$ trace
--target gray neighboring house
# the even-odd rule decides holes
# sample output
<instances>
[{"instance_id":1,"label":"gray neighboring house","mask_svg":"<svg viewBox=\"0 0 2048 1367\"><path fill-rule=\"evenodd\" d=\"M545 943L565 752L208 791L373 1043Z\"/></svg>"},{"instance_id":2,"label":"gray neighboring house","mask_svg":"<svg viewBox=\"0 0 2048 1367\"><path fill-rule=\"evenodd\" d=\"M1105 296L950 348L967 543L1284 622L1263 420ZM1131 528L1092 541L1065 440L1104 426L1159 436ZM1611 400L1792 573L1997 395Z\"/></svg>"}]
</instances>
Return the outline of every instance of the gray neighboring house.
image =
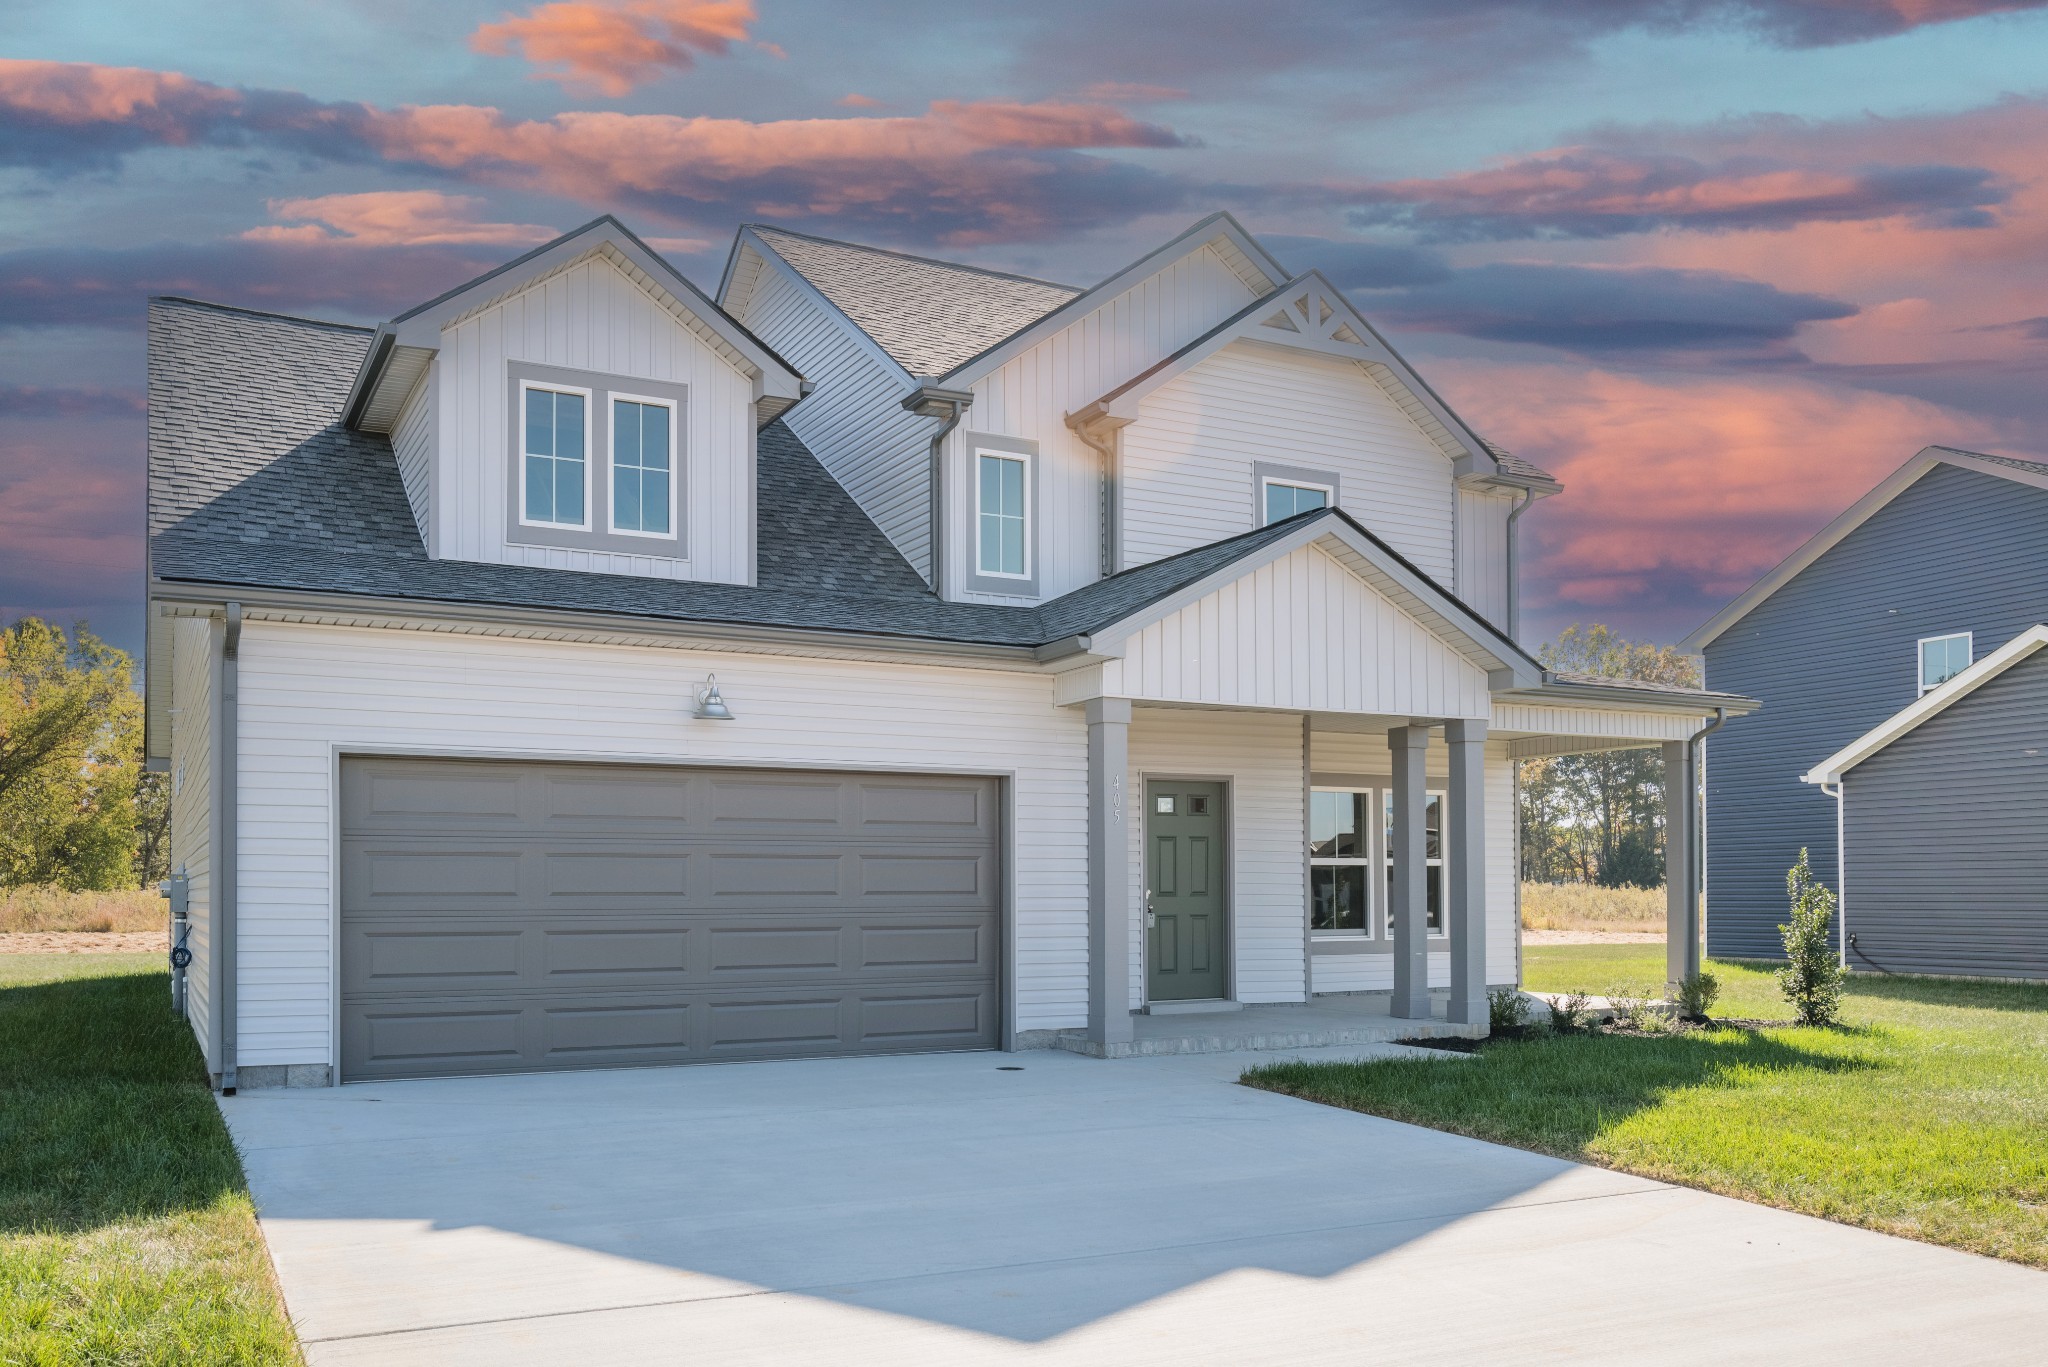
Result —
<instances>
[{"instance_id":1,"label":"gray neighboring house","mask_svg":"<svg viewBox=\"0 0 2048 1367\"><path fill-rule=\"evenodd\" d=\"M1780 957L1786 871L1805 847L1821 880L1844 895L1839 947L1851 970L2048 979L2048 666L2038 653L2048 606L2048 464L1931 446L1920 452L1682 644L1705 655L1708 686L1758 697L1765 707L1714 735L1706 775L1709 954L1722 957Z\"/></svg>"}]
</instances>

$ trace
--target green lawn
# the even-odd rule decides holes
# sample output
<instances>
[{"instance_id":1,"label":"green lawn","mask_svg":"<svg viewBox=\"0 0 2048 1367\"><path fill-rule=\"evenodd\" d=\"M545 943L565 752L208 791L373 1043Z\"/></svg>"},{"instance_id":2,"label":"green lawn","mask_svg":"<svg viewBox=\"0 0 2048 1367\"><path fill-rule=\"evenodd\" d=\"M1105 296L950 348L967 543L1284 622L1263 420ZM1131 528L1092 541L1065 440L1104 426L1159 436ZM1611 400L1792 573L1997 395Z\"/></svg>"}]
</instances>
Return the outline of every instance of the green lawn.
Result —
<instances>
[{"instance_id":1,"label":"green lawn","mask_svg":"<svg viewBox=\"0 0 2048 1367\"><path fill-rule=\"evenodd\" d=\"M238 1160L205 1082L199 1055L187 1027L171 1013L161 955L0 955L0 1196L0 1364L279 1364L301 1360L277 1293Z\"/></svg>"},{"instance_id":2,"label":"green lawn","mask_svg":"<svg viewBox=\"0 0 2048 1367\"><path fill-rule=\"evenodd\" d=\"M1721 1029L1667 1037L1575 1036L1489 1042L1473 1060L1272 1065L1245 1074L1251 1085L2048 1268L2048 987L1880 977L1850 981L1842 1029ZM1663 946L1531 946L1524 971L1531 989L1605 992L1614 986L1656 984L1663 976ZM1767 969L1716 962L1724 992L1714 1015L1783 1020L1791 1015Z\"/></svg>"}]
</instances>

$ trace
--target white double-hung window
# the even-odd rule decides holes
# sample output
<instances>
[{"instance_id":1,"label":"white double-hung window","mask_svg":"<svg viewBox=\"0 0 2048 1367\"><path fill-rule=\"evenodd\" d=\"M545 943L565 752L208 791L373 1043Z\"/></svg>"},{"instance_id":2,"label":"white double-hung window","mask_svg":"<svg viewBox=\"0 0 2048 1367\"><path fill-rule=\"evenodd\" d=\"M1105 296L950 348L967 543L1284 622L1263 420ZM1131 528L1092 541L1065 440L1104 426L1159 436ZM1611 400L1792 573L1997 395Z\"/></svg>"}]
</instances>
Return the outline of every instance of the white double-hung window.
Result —
<instances>
[{"instance_id":1,"label":"white double-hung window","mask_svg":"<svg viewBox=\"0 0 2048 1367\"><path fill-rule=\"evenodd\" d=\"M1029 579L1030 513L1028 498L1028 457L1020 454L979 451L976 460L976 501L977 515L976 558L977 572L986 577Z\"/></svg>"},{"instance_id":2,"label":"white double-hung window","mask_svg":"<svg viewBox=\"0 0 2048 1367\"><path fill-rule=\"evenodd\" d=\"M675 403L660 399L614 396L611 401L611 531L636 536L669 537L673 532L675 516Z\"/></svg>"},{"instance_id":3,"label":"white double-hung window","mask_svg":"<svg viewBox=\"0 0 2048 1367\"><path fill-rule=\"evenodd\" d=\"M1920 639L1918 643L1919 693L1923 695L1967 669L1972 664L1972 633L1961 633Z\"/></svg>"},{"instance_id":4,"label":"white double-hung window","mask_svg":"<svg viewBox=\"0 0 2048 1367\"><path fill-rule=\"evenodd\" d=\"M522 480L521 521L530 525L587 529L589 496L589 391L525 383L522 394L521 476Z\"/></svg>"},{"instance_id":5,"label":"white double-hung window","mask_svg":"<svg viewBox=\"0 0 2048 1367\"><path fill-rule=\"evenodd\" d=\"M1397 856L1393 824L1395 794L1390 787L1316 787L1309 794L1309 843L1310 929L1319 938L1391 941L1393 924L1392 880ZM1445 793L1429 791L1424 812L1426 927L1431 938L1446 935L1443 882Z\"/></svg>"}]
</instances>

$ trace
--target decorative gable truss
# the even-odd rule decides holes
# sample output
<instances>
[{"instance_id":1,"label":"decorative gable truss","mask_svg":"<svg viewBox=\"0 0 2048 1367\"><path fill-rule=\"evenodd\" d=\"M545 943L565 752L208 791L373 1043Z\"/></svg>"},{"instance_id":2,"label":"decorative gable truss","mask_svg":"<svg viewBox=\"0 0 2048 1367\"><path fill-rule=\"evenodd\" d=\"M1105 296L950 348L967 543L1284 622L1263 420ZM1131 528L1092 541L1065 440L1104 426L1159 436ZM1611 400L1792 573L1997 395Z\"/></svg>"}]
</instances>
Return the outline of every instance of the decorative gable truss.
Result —
<instances>
[{"instance_id":1,"label":"decorative gable truss","mask_svg":"<svg viewBox=\"0 0 2048 1367\"><path fill-rule=\"evenodd\" d=\"M1451 461L1460 483L1552 492L1558 487L1551 479L1536 480L1503 464L1499 451L1474 433L1436 394L1321 272L1310 272L1285 282L1212 330L1068 416L1067 424L1098 446L1138 417L1144 397L1236 341L1255 341L1355 360Z\"/></svg>"}]
</instances>

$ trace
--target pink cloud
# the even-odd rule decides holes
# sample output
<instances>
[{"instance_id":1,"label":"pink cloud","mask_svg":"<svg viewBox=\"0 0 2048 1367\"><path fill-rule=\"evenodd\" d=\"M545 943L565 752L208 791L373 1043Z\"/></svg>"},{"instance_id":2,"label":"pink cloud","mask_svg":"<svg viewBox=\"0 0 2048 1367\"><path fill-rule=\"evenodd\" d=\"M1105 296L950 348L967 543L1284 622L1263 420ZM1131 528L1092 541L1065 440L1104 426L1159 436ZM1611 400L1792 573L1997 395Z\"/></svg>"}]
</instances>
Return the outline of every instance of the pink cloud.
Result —
<instances>
[{"instance_id":1,"label":"pink cloud","mask_svg":"<svg viewBox=\"0 0 2048 1367\"><path fill-rule=\"evenodd\" d=\"M594 0L562 0L479 27L471 37L471 47L488 55L507 56L516 48L529 63L556 67L535 73L538 77L618 96L671 72L692 70L698 58L727 56L733 44L746 41L756 16L752 0L624 0L618 3L599 3Z\"/></svg>"},{"instance_id":2,"label":"pink cloud","mask_svg":"<svg viewBox=\"0 0 2048 1367\"><path fill-rule=\"evenodd\" d=\"M299 221L290 226L274 224L253 228L240 234L245 240L304 243L342 241L367 246L389 246L439 244L490 244L529 245L554 238L558 230L545 225L479 222L475 212L486 202L479 197L418 190L414 191L376 191L270 201L267 206L275 218Z\"/></svg>"},{"instance_id":3,"label":"pink cloud","mask_svg":"<svg viewBox=\"0 0 2048 1367\"><path fill-rule=\"evenodd\" d=\"M1529 605L1550 615L1696 613L1699 619L1749 584L1923 445L1937 443L2018 454L1999 425L1916 399L1847 389L1796 376L1750 378L1634 375L1573 367L1451 362L1434 367L1445 388L1492 437L1559 474L1567 491L1539 508L1527 522ZM1677 620L1673 629L1688 630L1697 621Z\"/></svg>"}]
</instances>

